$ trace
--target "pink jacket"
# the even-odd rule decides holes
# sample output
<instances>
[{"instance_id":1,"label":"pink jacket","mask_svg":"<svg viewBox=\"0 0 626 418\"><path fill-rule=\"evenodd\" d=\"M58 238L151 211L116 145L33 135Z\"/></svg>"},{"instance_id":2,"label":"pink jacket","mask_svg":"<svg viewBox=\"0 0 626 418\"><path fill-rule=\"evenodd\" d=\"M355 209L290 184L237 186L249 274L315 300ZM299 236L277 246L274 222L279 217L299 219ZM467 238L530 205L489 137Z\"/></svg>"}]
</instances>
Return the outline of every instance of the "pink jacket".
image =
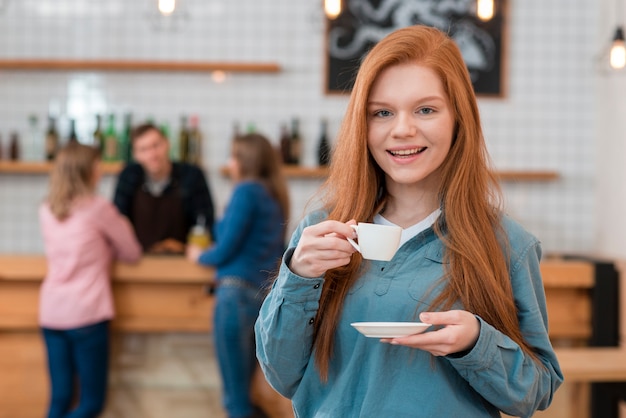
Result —
<instances>
[{"instance_id":1,"label":"pink jacket","mask_svg":"<svg viewBox=\"0 0 626 418\"><path fill-rule=\"evenodd\" d=\"M74 205L70 216L63 221L56 219L50 210L49 206L46 202L40 207L39 215L47 262L47 273L40 290L39 322L42 327L54 329L71 329L114 318L114 307L110 279L111 264L116 259L128 262L138 261L141 256L141 248L127 219L121 215L109 201L98 195L80 200Z\"/></svg>"}]
</instances>

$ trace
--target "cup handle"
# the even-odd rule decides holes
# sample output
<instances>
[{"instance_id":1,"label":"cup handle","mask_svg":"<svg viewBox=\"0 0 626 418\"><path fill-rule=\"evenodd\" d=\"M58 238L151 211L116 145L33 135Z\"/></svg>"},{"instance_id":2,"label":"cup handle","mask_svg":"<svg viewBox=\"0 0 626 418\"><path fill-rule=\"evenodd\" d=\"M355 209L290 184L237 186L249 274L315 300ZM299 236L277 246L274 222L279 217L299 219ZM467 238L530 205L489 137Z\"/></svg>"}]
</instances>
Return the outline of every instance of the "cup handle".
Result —
<instances>
[{"instance_id":1,"label":"cup handle","mask_svg":"<svg viewBox=\"0 0 626 418\"><path fill-rule=\"evenodd\" d=\"M348 237L347 239L348 241L357 251L361 252L360 247L354 240ZM358 235L358 226L356 225L351 225L349 226L356 231Z\"/></svg>"}]
</instances>

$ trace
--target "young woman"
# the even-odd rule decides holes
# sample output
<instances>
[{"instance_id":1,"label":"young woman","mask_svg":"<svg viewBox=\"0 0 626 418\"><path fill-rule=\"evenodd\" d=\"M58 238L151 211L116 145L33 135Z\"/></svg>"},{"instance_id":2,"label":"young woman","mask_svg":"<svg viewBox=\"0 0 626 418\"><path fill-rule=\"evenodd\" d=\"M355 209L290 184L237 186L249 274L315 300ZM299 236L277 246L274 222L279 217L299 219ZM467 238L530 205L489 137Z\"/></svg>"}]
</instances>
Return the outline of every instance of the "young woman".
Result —
<instances>
[{"instance_id":1,"label":"young woman","mask_svg":"<svg viewBox=\"0 0 626 418\"><path fill-rule=\"evenodd\" d=\"M106 396L109 358L109 322L114 316L110 276L111 263L116 259L128 262L137 261L141 255L141 248L129 223L108 200L96 195L96 187L100 178L98 152L91 147L72 143L60 151L56 158L51 175L49 195L40 208L39 213L47 264L47 273L40 290L39 321L46 345L51 388L51 396L48 418L61 418L96 417L103 411Z\"/></svg>"},{"instance_id":2,"label":"young woman","mask_svg":"<svg viewBox=\"0 0 626 418\"><path fill-rule=\"evenodd\" d=\"M308 215L293 234L272 290L263 305L256 326L258 358L269 383L282 394L292 399L297 417L497 417L503 413L525 417L547 407L563 378L547 334L547 315L539 264L541 252L539 242L499 209L497 181L490 170L474 91L459 49L451 39L436 29L414 25L394 32L377 44L364 60L359 70L341 129L324 195L324 210ZM391 261L364 261L345 238L356 236L350 225L356 221L399 225L404 229L400 248ZM349 324L361 321L418 321L433 324L426 333L380 340L363 336Z\"/></svg>"},{"instance_id":3,"label":"young woman","mask_svg":"<svg viewBox=\"0 0 626 418\"><path fill-rule=\"evenodd\" d=\"M262 289L272 273L276 271L285 246L285 228L289 213L289 202L287 188L276 152L266 138L256 133L234 138L229 166L230 175L236 185L222 220L216 224L216 244L204 252L196 246L188 246L187 254L190 259L216 268L217 285L214 324L214 336L219 365L223 382L223 404L230 418L265 416L251 404L249 395L251 379L256 366L254 338L254 325L263 297Z\"/></svg>"}]
</instances>

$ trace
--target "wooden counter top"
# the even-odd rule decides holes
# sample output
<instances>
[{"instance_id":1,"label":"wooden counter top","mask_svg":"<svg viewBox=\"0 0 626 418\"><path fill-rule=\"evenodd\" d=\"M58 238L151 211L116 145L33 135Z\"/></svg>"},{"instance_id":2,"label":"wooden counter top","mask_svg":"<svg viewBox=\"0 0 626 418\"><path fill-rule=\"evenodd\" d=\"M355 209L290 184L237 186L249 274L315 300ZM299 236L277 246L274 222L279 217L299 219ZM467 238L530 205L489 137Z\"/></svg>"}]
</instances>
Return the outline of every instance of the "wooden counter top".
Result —
<instances>
[{"instance_id":1,"label":"wooden counter top","mask_svg":"<svg viewBox=\"0 0 626 418\"><path fill-rule=\"evenodd\" d=\"M146 256L138 263L133 265L118 263L114 265L113 280L121 282L166 282L189 283L210 283L214 276L214 269L195 265L181 256ZM594 286L593 265L585 261L555 259L542 260L541 269L545 288L575 287L590 288ZM17 281L42 280L45 274L45 259L43 255L0 255L0 280Z\"/></svg>"},{"instance_id":2,"label":"wooden counter top","mask_svg":"<svg viewBox=\"0 0 626 418\"><path fill-rule=\"evenodd\" d=\"M116 263L113 268L113 281L117 282L184 283L191 283L206 284L212 282L214 275L214 269L200 266L189 261L182 256L145 256L136 264L130 264ZM0 280L13 281L41 281L45 275L46 269L45 257L41 255L0 255Z\"/></svg>"},{"instance_id":3,"label":"wooden counter top","mask_svg":"<svg viewBox=\"0 0 626 418\"><path fill-rule=\"evenodd\" d=\"M214 269L201 267L189 261L182 256L146 256L134 265L118 263L114 265L112 287L114 296L116 316L113 322L113 328L121 331L148 332L182 331L187 332L208 332L211 328L213 304L213 299L204 288L213 281ZM0 260L0 330L37 330L38 297L40 284L46 274L46 263L44 255L1 255Z\"/></svg>"},{"instance_id":4,"label":"wooden counter top","mask_svg":"<svg viewBox=\"0 0 626 418\"><path fill-rule=\"evenodd\" d=\"M205 286L213 281L214 270L196 265L181 256L147 256L135 265L116 263L113 270L113 287L117 316L114 326L127 330L207 330L210 326L208 321L214 300L205 292ZM594 286L594 266L591 262L548 258L540 263L548 305L551 336L557 338L573 338L585 340L591 335L591 304L590 292ZM45 275L46 265L44 255L2 255L0 259L0 328L8 326L12 328L36 326L37 300L39 286Z\"/></svg>"}]
</instances>

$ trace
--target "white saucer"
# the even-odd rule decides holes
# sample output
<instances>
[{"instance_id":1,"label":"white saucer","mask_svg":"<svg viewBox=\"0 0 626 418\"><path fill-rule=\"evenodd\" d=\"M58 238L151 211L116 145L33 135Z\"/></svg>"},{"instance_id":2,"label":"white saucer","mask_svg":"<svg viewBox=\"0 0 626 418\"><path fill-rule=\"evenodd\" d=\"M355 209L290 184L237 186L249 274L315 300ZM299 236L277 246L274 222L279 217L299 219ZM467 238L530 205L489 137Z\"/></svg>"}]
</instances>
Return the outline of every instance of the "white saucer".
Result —
<instances>
[{"instance_id":1,"label":"white saucer","mask_svg":"<svg viewBox=\"0 0 626 418\"><path fill-rule=\"evenodd\" d=\"M391 338L400 337L422 333L431 326L431 324L416 322L356 322L350 324L364 335L371 338Z\"/></svg>"}]
</instances>

